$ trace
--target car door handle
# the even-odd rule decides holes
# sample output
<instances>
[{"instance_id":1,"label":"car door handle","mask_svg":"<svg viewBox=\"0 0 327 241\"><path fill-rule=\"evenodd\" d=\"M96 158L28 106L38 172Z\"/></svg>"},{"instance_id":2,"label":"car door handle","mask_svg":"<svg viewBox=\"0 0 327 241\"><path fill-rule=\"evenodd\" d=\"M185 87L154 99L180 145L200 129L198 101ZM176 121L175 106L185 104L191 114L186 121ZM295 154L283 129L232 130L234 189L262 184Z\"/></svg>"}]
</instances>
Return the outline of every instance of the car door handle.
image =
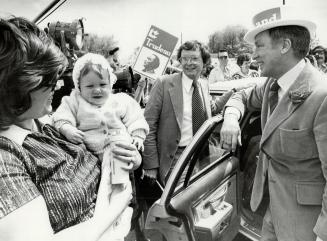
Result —
<instances>
[{"instance_id":1,"label":"car door handle","mask_svg":"<svg viewBox=\"0 0 327 241\"><path fill-rule=\"evenodd\" d=\"M168 223L179 228L182 226L182 222L179 218L177 221L168 221Z\"/></svg>"},{"instance_id":2,"label":"car door handle","mask_svg":"<svg viewBox=\"0 0 327 241\"><path fill-rule=\"evenodd\" d=\"M179 228L182 226L182 221L180 219L176 218L173 219L175 220L169 220L168 223ZM155 222L159 222L161 219L162 218L156 217L155 220ZM170 217L169 219L171 219Z\"/></svg>"}]
</instances>

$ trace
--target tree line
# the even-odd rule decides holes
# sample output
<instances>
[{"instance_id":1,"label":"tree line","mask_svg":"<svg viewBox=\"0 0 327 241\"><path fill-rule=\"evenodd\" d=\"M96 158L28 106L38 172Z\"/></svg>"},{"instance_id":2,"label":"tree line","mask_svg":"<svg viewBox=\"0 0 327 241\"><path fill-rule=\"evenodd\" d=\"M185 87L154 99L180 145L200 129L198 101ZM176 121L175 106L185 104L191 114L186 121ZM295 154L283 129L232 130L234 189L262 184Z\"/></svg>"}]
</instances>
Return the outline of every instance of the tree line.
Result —
<instances>
[{"instance_id":1,"label":"tree line","mask_svg":"<svg viewBox=\"0 0 327 241\"><path fill-rule=\"evenodd\" d=\"M90 52L100 54L104 56L106 58L108 58L109 54L109 52L113 47L117 46L117 41L115 40L113 35L109 36L100 36L96 34L89 34L85 37L83 45L82 50L86 52Z\"/></svg>"},{"instance_id":2,"label":"tree line","mask_svg":"<svg viewBox=\"0 0 327 241\"><path fill-rule=\"evenodd\" d=\"M235 57L242 53L253 53L253 46L244 41L244 36L248 30L243 26L241 25L228 25L222 30L215 31L215 32L209 35L208 45L210 52L215 53L216 53L221 49L227 49L227 50L231 56L231 57Z\"/></svg>"}]
</instances>

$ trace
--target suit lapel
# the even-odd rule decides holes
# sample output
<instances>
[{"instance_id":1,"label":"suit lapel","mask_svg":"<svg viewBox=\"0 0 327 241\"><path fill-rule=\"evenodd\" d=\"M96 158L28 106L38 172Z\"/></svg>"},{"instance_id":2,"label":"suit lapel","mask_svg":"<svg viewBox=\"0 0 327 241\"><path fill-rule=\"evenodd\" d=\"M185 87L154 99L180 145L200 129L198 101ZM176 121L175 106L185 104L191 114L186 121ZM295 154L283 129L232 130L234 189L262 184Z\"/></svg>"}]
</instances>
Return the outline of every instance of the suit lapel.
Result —
<instances>
[{"instance_id":1,"label":"suit lapel","mask_svg":"<svg viewBox=\"0 0 327 241\"><path fill-rule=\"evenodd\" d=\"M182 128L183 112L183 99L182 74L181 74L174 76L174 77L171 82L171 86L168 91L169 91L170 96L173 108L176 118L178 125L180 129Z\"/></svg>"},{"instance_id":2,"label":"suit lapel","mask_svg":"<svg viewBox=\"0 0 327 241\"><path fill-rule=\"evenodd\" d=\"M270 117L268 117L267 122L265 126L262 134L261 145L263 145L263 144L267 139L283 121L284 121L296 110L295 106L292 107L292 103L289 100L289 98L287 94L282 97L282 98L278 103L274 111ZM290 110L291 112L288 111Z\"/></svg>"},{"instance_id":3,"label":"suit lapel","mask_svg":"<svg viewBox=\"0 0 327 241\"><path fill-rule=\"evenodd\" d=\"M311 90L309 81L310 77L310 73L309 68L311 67L307 65L297 78L286 93L281 99L278 103L274 111L270 117L269 116L265 125L262 135L261 144L261 147L264 143L280 124L290 117L293 112L302 104L307 96L311 94ZM269 91L269 85L265 91ZM307 95L303 99L303 94ZM270 95L265 95L268 96ZM294 98L295 95L295 100ZM267 102L269 105L268 101Z\"/></svg>"}]
</instances>

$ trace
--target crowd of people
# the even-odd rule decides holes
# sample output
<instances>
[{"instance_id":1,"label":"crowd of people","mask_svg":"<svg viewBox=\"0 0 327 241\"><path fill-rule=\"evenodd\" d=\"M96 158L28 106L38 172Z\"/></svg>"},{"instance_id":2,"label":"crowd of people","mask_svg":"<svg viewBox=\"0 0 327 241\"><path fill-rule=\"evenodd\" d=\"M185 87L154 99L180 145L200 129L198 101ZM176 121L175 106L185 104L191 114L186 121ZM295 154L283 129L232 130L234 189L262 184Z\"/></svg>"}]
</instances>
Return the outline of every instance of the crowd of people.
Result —
<instances>
[{"instance_id":1,"label":"crowd of people","mask_svg":"<svg viewBox=\"0 0 327 241\"><path fill-rule=\"evenodd\" d=\"M268 185L270 201L263 222L261 240L327 240L327 151L327 118L326 49L321 46L309 49L315 26L313 22L287 18L287 8L283 6L283 15L275 21L261 21L243 37L255 46L253 53L240 54L237 58L238 71L233 72L228 64L229 58L227 49L221 49L218 54L219 64L208 73L211 57L207 47L196 40L187 41L179 47L177 55L180 71L159 77L148 89L147 79L140 80L134 98L124 93L112 94L112 87L117 79L113 72L119 67L118 48L112 50L110 62L98 54L88 53L78 59L73 70L74 89L70 95L63 98L59 107L55 111L50 104L57 86L57 81L66 69L67 59L49 36L35 24L23 18L15 17L0 20L0 240L12 241L17 240L64 240L124 240L129 231L132 218L131 200L136 187L133 172L142 164L145 178L164 186L181 154L204 122L213 115L223 112L224 120L220 135L222 147L233 152L240 143L240 120L248 108L261 111L262 135L259 158L251 199L251 207L254 212L261 203L264 185ZM241 84L217 98L211 99L208 84L258 76L267 77L267 81L262 84L249 87ZM140 98L148 90L144 114L140 106ZM266 17L267 11L254 17L259 22ZM138 240L146 239L139 226ZM258 65L259 69L250 68L253 59Z\"/></svg>"}]
</instances>

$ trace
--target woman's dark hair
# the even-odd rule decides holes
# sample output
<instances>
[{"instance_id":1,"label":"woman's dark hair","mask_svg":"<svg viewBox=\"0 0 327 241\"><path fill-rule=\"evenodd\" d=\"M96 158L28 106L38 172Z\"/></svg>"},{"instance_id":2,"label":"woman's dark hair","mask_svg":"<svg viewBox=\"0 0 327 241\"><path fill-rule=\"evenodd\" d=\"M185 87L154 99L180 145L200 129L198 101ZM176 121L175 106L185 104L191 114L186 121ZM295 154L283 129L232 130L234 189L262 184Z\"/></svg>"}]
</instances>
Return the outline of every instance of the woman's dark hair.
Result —
<instances>
[{"instance_id":1,"label":"woman's dark hair","mask_svg":"<svg viewBox=\"0 0 327 241\"><path fill-rule=\"evenodd\" d=\"M251 55L247 53L243 53L245 54L240 54L237 58L237 65L241 67L245 61L250 61L251 59Z\"/></svg>"},{"instance_id":2,"label":"woman's dark hair","mask_svg":"<svg viewBox=\"0 0 327 241\"><path fill-rule=\"evenodd\" d=\"M211 57L207 47L203 44L195 40L191 40L193 41L188 41L183 44L179 47L177 55L177 59L179 59L181 58L181 54L182 50L195 50L199 49L201 53L202 60L204 64L205 65L210 63L211 59Z\"/></svg>"},{"instance_id":3,"label":"woman's dark hair","mask_svg":"<svg viewBox=\"0 0 327 241\"><path fill-rule=\"evenodd\" d=\"M22 114L31 107L31 100L30 93L38 89L44 88L53 88L61 74L63 73L67 65L67 60L65 56L55 44L51 38L42 30L33 23L23 18L15 17L8 19L0 19L0 111L0 130L4 130L10 125L14 123L17 117Z\"/></svg>"}]
</instances>

